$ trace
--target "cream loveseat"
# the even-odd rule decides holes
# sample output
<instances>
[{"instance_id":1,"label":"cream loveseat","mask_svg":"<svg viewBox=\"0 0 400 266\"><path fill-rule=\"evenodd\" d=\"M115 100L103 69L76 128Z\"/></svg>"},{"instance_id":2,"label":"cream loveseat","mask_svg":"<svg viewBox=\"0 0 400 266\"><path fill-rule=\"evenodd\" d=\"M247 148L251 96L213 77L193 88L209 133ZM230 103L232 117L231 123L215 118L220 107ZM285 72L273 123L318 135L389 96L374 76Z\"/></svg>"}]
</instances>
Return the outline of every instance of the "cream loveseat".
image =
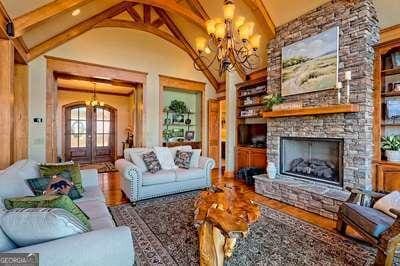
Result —
<instances>
[{"instance_id":1,"label":"cream loveseat","mask_svg":"<svg viewBox=\"0 0 400 266\"><path fill-rule=\"evenodd\" d=\"M147 148L132 148L124 150L124 159L117 160L115 164L120 173L121 179L121 185L122 189L131 202L135 202L140 200L178 193L193 190L205 188L211 186L211 171L215 165L214 159L200 156L197 167L186 169L179 168L168 170L162 170L154 174L153 174L133 163L132 157L134 153L139 154L150 152L153 149ZM179 147L169 148L174 157L177 150L191 150L191 146L181 146Z\"/></svg>"}]
</instances>

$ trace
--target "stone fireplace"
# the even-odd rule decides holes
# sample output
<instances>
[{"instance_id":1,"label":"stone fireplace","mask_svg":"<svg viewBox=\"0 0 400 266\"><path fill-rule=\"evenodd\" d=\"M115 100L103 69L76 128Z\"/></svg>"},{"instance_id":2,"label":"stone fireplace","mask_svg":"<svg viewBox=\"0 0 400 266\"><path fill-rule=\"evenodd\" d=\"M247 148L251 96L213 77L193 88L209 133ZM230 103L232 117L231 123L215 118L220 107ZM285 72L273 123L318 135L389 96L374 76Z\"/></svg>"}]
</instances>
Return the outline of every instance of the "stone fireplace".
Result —
<instances>
[{"instance_id":1,"label":"stone fireplace","mask_svg":"<svg viewBox=\"0 0 400 266\"><path fill-rule=\"evenodd\" d=\"M343 139L321 138L287 137L282 137L280 140L280 157L279 174L309 180L342 187L343 183Z\"/></svg>"},{"instance_id":2,"label":"stone fireplace","mask_svg":"<svg viewBox=\"0 0 400 266\"><path fill-rule=\"evenodd\" d=\"M267 154L268 162L274 162L278 170L277 179L271 179L262 177L256 178L256 192L267 196L327 217L336 218L338 206L349 197L343 188L348 186L368 189L372 187L373 134L372 130L373 118L373 77L374 45L379 41L379 29L373 0L333 0L288 23L277 28L275 38L270 41L268 51L268 93L279 94L281 89L282 48L335 26L339 26L339 63L338 80L343 82L345 71L352 70L352 77L350 93L350 103L359 105L359 111L352 113L340 113L271 118L267 120ZM329 89L324 91L294 95L285 97L286 102L302 102L303 107L317 107L337 104L336 90Z\"/></svg>"}]
</instances>

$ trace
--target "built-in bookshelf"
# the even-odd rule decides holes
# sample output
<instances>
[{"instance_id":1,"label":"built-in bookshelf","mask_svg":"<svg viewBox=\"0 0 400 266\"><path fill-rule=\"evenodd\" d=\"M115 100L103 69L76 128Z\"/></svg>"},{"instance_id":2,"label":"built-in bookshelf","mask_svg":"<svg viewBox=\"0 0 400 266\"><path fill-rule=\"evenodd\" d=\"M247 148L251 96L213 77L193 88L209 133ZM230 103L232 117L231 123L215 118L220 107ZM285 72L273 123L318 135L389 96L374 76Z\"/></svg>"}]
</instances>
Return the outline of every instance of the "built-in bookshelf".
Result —
<instances>
[{"instance_id":1,"label":"built-in bookshelf","mask_svg":"<svg viewBox=\"0 0 400 266\"><path fill-rule=\"evenodd\" d=\"M267 81L265 77L263 78L244 82L237 84L237 119L261 118L264 110L264 104L263 99L266 94L267 96Z\"/></svg>"}]
</instances>

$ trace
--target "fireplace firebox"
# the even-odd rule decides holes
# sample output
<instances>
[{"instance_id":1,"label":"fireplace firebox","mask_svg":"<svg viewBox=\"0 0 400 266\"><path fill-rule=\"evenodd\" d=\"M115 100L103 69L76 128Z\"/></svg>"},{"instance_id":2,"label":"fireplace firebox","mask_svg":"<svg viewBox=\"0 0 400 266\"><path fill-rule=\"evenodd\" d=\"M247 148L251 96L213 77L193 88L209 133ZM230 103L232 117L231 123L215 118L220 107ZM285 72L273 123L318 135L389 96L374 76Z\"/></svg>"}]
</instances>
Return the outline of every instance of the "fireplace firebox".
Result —
<instances>
[{"instance_id":1,"label":"fireplace firebox","mask_svg":"<svg viewBox=\"0 0 400 266\"><path fill-rule=\"evenodd\" d=\"M343 139L323 138L284 137L281 137L280 142L280 174L329 184L339 186L343 186Z\"/></svg>"}]
</instances>

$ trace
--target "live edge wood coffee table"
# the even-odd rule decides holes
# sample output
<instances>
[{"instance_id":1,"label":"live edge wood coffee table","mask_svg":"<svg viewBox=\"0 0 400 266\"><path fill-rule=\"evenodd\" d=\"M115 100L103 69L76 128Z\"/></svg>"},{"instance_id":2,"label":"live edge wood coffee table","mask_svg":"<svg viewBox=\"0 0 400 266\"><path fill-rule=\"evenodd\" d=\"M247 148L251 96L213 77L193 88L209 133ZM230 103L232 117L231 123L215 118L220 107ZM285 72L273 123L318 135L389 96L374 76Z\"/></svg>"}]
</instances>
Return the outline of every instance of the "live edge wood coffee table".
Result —
<instances>
[{"instance_id":1,"label":"live edge wood coffee table","mask_svg":"<svg viewBox=\"0 0 400 266\"><path fill-rule=\"evenodd\" d=\"M223 265L225 257L228 258L232 255L236 242L237 238L246 236L249 230L249 225L258 220L260 216L260 208L249 199L247 197L240 188L231 186L213 187L206 191L202 191L195 202L195 213L194 222L199 234L200 265L205 266Z\"/></svg>"}]
</instances>

